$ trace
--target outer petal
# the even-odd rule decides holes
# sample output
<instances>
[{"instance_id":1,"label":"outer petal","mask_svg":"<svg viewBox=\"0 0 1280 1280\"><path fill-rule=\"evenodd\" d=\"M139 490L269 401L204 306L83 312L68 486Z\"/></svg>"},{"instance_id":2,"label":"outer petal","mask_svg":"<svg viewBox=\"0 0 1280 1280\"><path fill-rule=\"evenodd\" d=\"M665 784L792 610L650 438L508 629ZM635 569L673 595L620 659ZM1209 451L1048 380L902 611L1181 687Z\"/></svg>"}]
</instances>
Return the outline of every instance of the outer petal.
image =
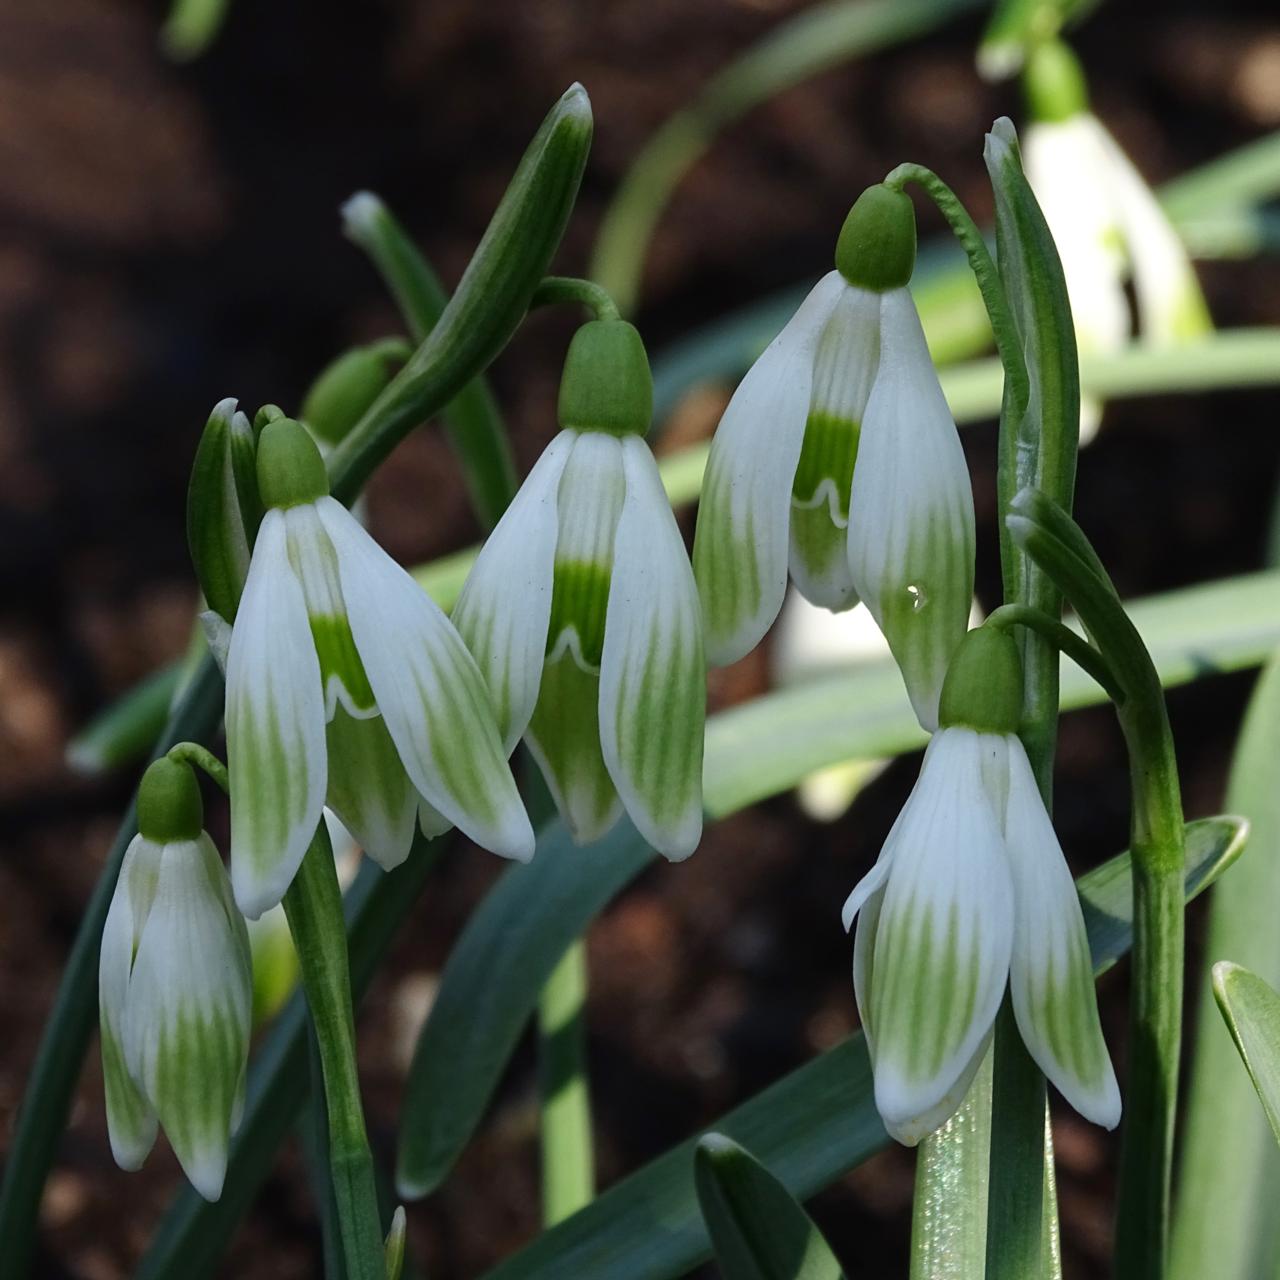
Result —
<instances>
[{"instance_id":1,"label":"outer petal","mask_svg":"<svg viewBox=\"0 0 1280 1280\"><path fill-rule=\"evenodd\" d=\"M850 568L861 595L884 633L902 674L917 717L926 730L936 728L938 697L951 656L966 631L973 598L975 540L973 503L967 466L951 414L942 393L911 296L904 288L883 295L881 363L865 416L852 491L849 531Z\"/></svg>"},{"instance_id":2,"label":"outer petal","mask_svg":"<svg viewBox=\"0 0 1280 1280\"><path fill-rule=\"evenodd\" d=\"M251 965L243 923L233 920L222 863L207 836L164 846L154 904L142 933L134 968L126 1030L126 1054L133 1072L155 1110L186 1175L201 1195L212 1201L219 1197L225 1172L229 1134L243 1088L252 1003Z\"/></svg>"},{"instance_id":3,"label":"outer petal","mask_svg":"<svg viewBox=\"0 0 1280 1280\"><path fill-rule=\"evenodd\" d=\"M823 329L847 283L834 271L818 282L796 314L743 378L722 418L713 441L701 495L693 558L702 603L708 658L721 666L741 658L759 642L779 612L786 587L791 487L799 458L809 409L815 354Z\"/></svg>"},{"instance_id":4,"label":"outer petal","mask_svg":"<svg viewBox=\"0 0 1280 1280\"><path fill-rule=\"evenodd\" d=\"M100 949L99 990L101 1047L109 1137L114 1158L121 1169L139 1169L156 1140L157 1122L151 1107L129 1074L124 1052L124 1032L131 975L138 939L154 898L159 869L160 847L138 835L127 848L104 926Z\"/></svg>"},{"instance_id":5,"label":"outer petal","mask_svg":"<svg viewBox=\"0 0 1280 1280\"><path fill-rule=\"evenodd\" d=\"M389 733L411 782L429 803L480 845L504 855L523 859L533 856L534 836L506 759L485 682L465 645L440 609L335 500L324 498L316 505L338 556L340 582L355 643Z\"/></svg>"},{"instance_id":6,"label":"outer petal","mask_svg":"<svg viewBox=\"0 0 1280 1280\"><path fill-rule=\"evenodd\" d=\"M1183 342L1211 331L1212 325L1201 289L1186 250L1146 182L1106 129L1094 118L1088 117L1089 124L1098 132L1098 146L1107 161L1109 186L1132 265L1142 338L1153 343Z\"/></svg>"},{"instance_id":7,"label":"outer petal","mask_svg":"<svg viewBox=\"0 0 1280 1280\"><path fill-rule=\"evenodd\" d=\"M1013 1006L1022 1037L1035 1061L1073 1107L1088 1119L1109 1129L1119 1124L1121 1099L1099 1020L1090 953L1079 898L1020 741L1009 738L1009 781L1005 831L1015 893L1014 936L1010 981Z\"/></svg>"},{"instance_id":8,"label":"outer petal","mask_svg":"<svg viewBox=\"0 0 1280 1280\"><path fill-rule=\"evenodd\" d=\"M982 736L965 729L948 729L936 735L928 750L920 778L895 833L890 873L876 929L869 997L874 1031L876 1104L887 1126L902 1142L914 1143L945 1121L963 1097L964 1080L990 1031L1007 983L1012 942L1013 895L1001 833L981 785Z\"/></svg>"},{"instance_id":9,"label":"outer petal","mask_svg":"<svg viewBox=\"0 0 1280 1280\"><path fill-rule=\"evenodd\" d=\"M251 919L280 902L305 853L322 813L327 774L324 705L320 669L300 586L287 560L285 514L272 510L262 521L232 638L227 663L226 728L231 791L232 880L240 910Z\"/></svg>"},{"instance_id":10,"label":"outer petal","mask_svg":"<svg viewBox=\"0 0 1280 1280\"><path fill-rule=\"evenodd\" d=\"M340 705L326 729L329 762L328 805L356 839L362 849L385 870L391 870L405 860L412 842L419 797L406 773L382 716L360 720L352 717Z\"/></svg>"},{"instance_id":11,"label":"outer petal","mask_svg":"<svg viewBox=\"0 0 1280 1280\"><path fill-rule=\"evenodd\" d=\"M551 608L553 567L557 534L557 489L577 433L563 430L547 447L480 552L452 614L453 623L477 661L493 699L506 752L510 753L524 732L536 704Z\"/></svg>"},{"instance_id":12,"label":"outer petal","mask_svg":"<svg viewBox=\"0 0 1280 1280\"><path fill-rule=\"evenodd\" d=\"M697 847L702 831L702 769L706 692L706 672L698 595L688 556L649 447L636 436L622 441L626 493L616 537L600 676L599 728L604 761L628 814L653 847L672 860L687 857Z\"/></svg>"}]
</instances>

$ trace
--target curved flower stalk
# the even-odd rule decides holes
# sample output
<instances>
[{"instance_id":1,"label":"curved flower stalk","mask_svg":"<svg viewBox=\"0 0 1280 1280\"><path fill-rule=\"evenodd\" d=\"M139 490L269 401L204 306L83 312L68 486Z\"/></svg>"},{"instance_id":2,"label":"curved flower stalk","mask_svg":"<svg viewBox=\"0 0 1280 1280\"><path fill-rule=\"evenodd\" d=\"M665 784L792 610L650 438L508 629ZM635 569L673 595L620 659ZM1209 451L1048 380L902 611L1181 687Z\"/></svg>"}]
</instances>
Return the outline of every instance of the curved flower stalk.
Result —
<instances>
[{"instance_id":1,"label":"curved flower stalk","mask_svg":"<svg viewBox=\"0 0 1280 1280\"><path fill-rule=\"evenodd\" d=\"M218 1200L225 1175L229 1137L238 1122L243 1102L252 1002L249 943L222 861L202 825L202 805L191 767L162 758L149 767L138 794L139 832L126 852L103 932L99 976L101 1043L109 1134L113 1155L122 1168L135 1171L146 1159L161 1124L188 1179L206 1200Z\"/></svg>"},{"instance_id":2,"label":"curved flower stalk","mask_svg":"<svg viewBox=\"0 0 1280 1280\"><path fill-rule=\"evenodd\" d=\"M302 860L326 802L369 854L388 870L408 854L416 818L429 835L451 822L483 847L520 860L532 856L535 839L505 757L485 683L457 633L437 606L329 494L324 468L314 443L298 423L282 418L265 426L258 446L258 480L266 514L261 523L227 658L227 747L231 782L232 880L240 909L253 919L280 901Z\"/></svg>"},{"instance_id":3,"label":"curved flower stalk","mask_svg":"<svg viewBox=\"0 0 1280 1280\"><path fill-rule=\"evenodd\" d=\"M694 555L711 662L723 665L739 659L755 646L778 616L789 573L808 600L839 611L864 600L890 645L922 726L935 728L938 699L948 660L964 633L972 596L974 569L974 516L968 473L953 420L941 391L907 284L915 261L915 224L909 197L876 185L857 200L840 235L835 270L823 278L739 385L713 439L699 510Z\"/></svg>"},{"instance_id":4,"label":"curved flower stalk","mask_svg":"<svg viewBox=\"0 0 1280 1280\"><path fill-rule=\"evenodd\" d=\"M497 708L506 750L525 736L575 840L588 844L610 829L624 810L653 847L672 860L689 856L700 840L705 671L698 600L689 560L650 450L642 438L651 418L652 384L645 350L636 329L618 319L591 320L577 331L566 359L559 401L561 431L547 448L483 548L453 612L455 623L480 664Z\"/></svg>"},{"instance_id":5,"label":"curved flower stalk","mask_svg":"<svg viewBox=\"0 0 1280 1280\"><path fill-rule=\"evenodd\" d=\"M1085 356L1111 353L1125 346L1136 329L1139 339L1154 345L1177 343L1201 336L1213 327L1189 255L1150 188L1105 127L1089 109L1083 72L1070 50L1059 40L1040 45L1026 66L1025 85L1032 120L1023 132L1023 153L1026 175L1040 204L1061 256L1080 353ZM1102 407L1093 401L1082 408L1081 443L1094 438ZM1138 312L1132 317L1125 285L1132 276Z\"/></svg>"},{"instance_id":6,"label":"curved flower stalk","mask_svg":"<svg viewBox=\"0 0 1280 1280\"><path fill-rule=\"evenodd\" d=\"M875 867L857 886L843 908L846 930L857 920L853 965L856 997L874 1069L876 1104L889 1133L911 1146L943 1125L959 1107L985 1052L1007 984L1019 1030L1031 1056L1074 1108L1091 1121L1112 1129L1120 1118L1120 1096L1099 1022L1086 931L1075 887L1017 732L1022 680L1016 645L1005 633L984 626L969 634L953 662L942 697L941 727L928 746L918 782L889 834Z\"/></svg>"}]
</instances>

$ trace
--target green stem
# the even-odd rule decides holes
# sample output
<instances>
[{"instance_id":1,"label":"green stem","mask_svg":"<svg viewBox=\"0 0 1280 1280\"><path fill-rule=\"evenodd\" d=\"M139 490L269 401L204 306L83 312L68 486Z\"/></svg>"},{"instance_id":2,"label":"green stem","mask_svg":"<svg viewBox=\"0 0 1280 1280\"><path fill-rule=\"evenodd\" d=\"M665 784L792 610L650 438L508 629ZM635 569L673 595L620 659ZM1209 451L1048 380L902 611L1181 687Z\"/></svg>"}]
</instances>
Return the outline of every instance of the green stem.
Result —
<instances>
[{"instance_id":1,"label":"green stem","mask_svg":"<svg viewBox=\"0 0 1280 1280\"><path fill-rule=\"evenodd\" d=\"M314 1025L309 1022L307 1027L308 1101L307 1110L298 1127L309 1180L321 1225L323 1272L325 1280L346 1280L346 1269L342 1246L339 1214L329 1169L328 1123L321 1060Z\"/></svg>"},{"instance_id":2,"label":"green stem","mask_svg":"<svg viewBox=\"0 0 1280 1280\"><path fill-rule=\"evenodd\" d=\"M322 822L283 901L298 958L319 1052L325 1099L331 1178L341 1233L346 1271L351 1280L384 1280L383 1246L373 1167L359 1091L352 1002L342 898L326 827Z\"/></svg>"},{"instance_id":3,"label":"green stem","mask_svg":"<svg viewBox=\"0 0 1280 1280\"><path fill-rule=\"evenodd\" d=\"M535 290L530 302L530 310L545 306L566 303L577 303L589 309L596 320L616 320L620 318L619 309L606 289L588 280L571 277L548 276L544 278Z\"/></svg>"},{"instance_id":4,"label":"green stem","mask_svg":"<svg viewBox=\"0 0 1280 1280\"><path fill-rule=\"evenodd\" d=\"M590 1202L594 1195L594 1158L589 1094L586 1071L584 1008L587 988L586 943L580 938L570 945L543 988L538 1008L539 1048L539 1089L541 1100L543 1226L552 1227Z\"/></svg>"},{"instance_id":5,"label":"green stem","mask_svg":"<svg viewBox=\"0 0 1280 1280\"><path fill-rule=\"evenodd\" d=\"M185 741L175 745L166 753L169 759L179 763L185 763L201 769L211 778L224 794L230 794L229 774L226 765L213 753L206 748L194 742Z\"/></svg>"}]
</instances>

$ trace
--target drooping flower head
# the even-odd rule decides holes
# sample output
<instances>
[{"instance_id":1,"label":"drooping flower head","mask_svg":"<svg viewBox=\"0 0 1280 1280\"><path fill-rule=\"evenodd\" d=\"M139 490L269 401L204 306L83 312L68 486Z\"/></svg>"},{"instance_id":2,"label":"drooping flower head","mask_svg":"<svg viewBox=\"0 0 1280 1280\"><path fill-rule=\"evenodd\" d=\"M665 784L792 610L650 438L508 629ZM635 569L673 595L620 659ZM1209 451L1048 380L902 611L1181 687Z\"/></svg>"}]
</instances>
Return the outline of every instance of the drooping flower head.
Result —
<instances>
[{"instance_id":1,"label":"drooping flower head","mask_svg":"<svg viewBox=\"0 0 1280 1280\"><path fill-rule=\"evenodd\" d=\"M206 1200L218 1200L225 1175L228 1142L242 1106L250 1029L251 979L248 939L222 861L204 829L199 791L190 766L162 759L149 766L138 795L139 832L126 851L102 936L99 982L101 1043L110 1142L116 1162L127 1171L141 1167L161 1124L188 1179Z\"/></svg>"},{"instance_id":2,"label":"drooping flower head","mask_svg":"<svg viewBox=\"0 0 1280 1280\"><path fill-rule=\"evenodd\" d=\"M1090 111L1084 74L1070 49L1059 40L1041 43L1028 59L1023 80L1031 119L1022 136L1025 172L1045 216L1062 262L1081 355L1109 354L1125 346L1136 329L1142 340L1157 346L1197 338L1212 328L1207 308L1187 252L1149 186L1099 119ZM1083 409L1081 435L1087 441L1096 432L1101 408L1095 403ZM1124 286L1131 275L1137 302L1136 326Z\"/></svg>"},{"instance_id":3,"label":"drooping flower head","mask_svg":"<svg viewBox=\"0 0 1280 1280\"><path fill-rule=\"evenodd\" d=\"M705 672L698 601L689 560L645 436L652 413L652 381L643 344L634 327L620 320L594 320L578 328L566 359L558 406L561 431L548 446L480 553L452 616L479 663L494 698L507 751L524 735L576 840L585 844L606 833L624 810L653 847L673 860L690 855L700 839Z\"/></svg>"},{"instance_id":4,"label":"drooping flower head","mask_svg":"<svg viewBox=\"0 0 1280 1280\"><path fill-rule=\"evenodd\" d=\"M416 818L430 835L451 822L484 848L524 860L533 853L533 834L507 762L487 688L470 654L443 612L328 492L327 476L315 445L299 423L282 418L265 426L258 445L258 484L266 513L260 526L227 657L227 749L231 782L232 878L239 908L252 919L280 901L306 852L326 802L380 865L390 870L407 856Z\"/></svg>"},{"instance_id":5,"label":"drooping flower head","mask_svg":"<svg viewBox=\"0 0 1280 1280\"><path fill-rule=\"evenodd\" d=\"M971 604L974 568L974 516L968 473L953 420L941 391L907 284L915 261L915 223L909 197L883 186L873 186L855 202L838 240L835 270L823 278L737 388L714 437L702 493L693 556L703 608L710 661L733 662L755 647L779 613L789 573L808 600L836 611L864 601L887 637L922 725L932 729L947 661L963 636Z\"/></svg>"},{"instance_id":6,"label":"drooping flower head","mask_svg":"<svg viewBox=\"0 0 1280 1280\"><path fill-rule=\"evenodd\" d=\"M989 1043L994 1020L1008 986L1020 1033L1034 1061L1078 1112L1109 1129L1119 1121L1120 1097L1098 1017L1088 941L1077 893L1017 731L1021 703L1022 671L1014 642L1004 633L984 626L968 634L949 671L941 702L941 727L929 744L917 784L892 828L874 868L857 886L843 908L846 930L857 920L853 964L856 998L872 1059L877 1107L890 1135L911 1146L944 1124L959 1107Z\"/></svg>"}]
</instances>

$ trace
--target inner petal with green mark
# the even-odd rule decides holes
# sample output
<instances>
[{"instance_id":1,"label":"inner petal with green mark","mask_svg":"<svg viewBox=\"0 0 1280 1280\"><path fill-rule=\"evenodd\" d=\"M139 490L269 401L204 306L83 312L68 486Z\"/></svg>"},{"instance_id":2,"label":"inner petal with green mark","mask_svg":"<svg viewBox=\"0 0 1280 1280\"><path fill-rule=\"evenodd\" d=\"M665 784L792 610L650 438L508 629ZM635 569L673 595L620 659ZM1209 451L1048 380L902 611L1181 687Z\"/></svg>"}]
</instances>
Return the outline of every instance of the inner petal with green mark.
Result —
<instances>
[{"instance_id":1,"label":"inner petal with green mark","mask_svg":"<svg viewBox=\"0 0 1280 1280\"><path fill-rule=\"evenodd\" d=\"M625 493L621 446L616 438L599 432L581 432L561 476L558 494L558 533L555 557L551 614L546 651L549 666L568 653L585 673L599 674L617 527Z\"/></svg>"},{"instance_id":2,"label":"inner petal with green mark","mask_svg":"<svg viewBox=\"0 0 1280 1280\"><path fill-rule=\"evenodd\" d=\"M286 511L289 561L301 584L307 607L309 624L315 644L326 701L326 719L332 720L339 700L351 716L362 719L377 715L378 708L353 638L339 581L337 556L312 504L302 504Z\"/></svg>"}]
</instances>

